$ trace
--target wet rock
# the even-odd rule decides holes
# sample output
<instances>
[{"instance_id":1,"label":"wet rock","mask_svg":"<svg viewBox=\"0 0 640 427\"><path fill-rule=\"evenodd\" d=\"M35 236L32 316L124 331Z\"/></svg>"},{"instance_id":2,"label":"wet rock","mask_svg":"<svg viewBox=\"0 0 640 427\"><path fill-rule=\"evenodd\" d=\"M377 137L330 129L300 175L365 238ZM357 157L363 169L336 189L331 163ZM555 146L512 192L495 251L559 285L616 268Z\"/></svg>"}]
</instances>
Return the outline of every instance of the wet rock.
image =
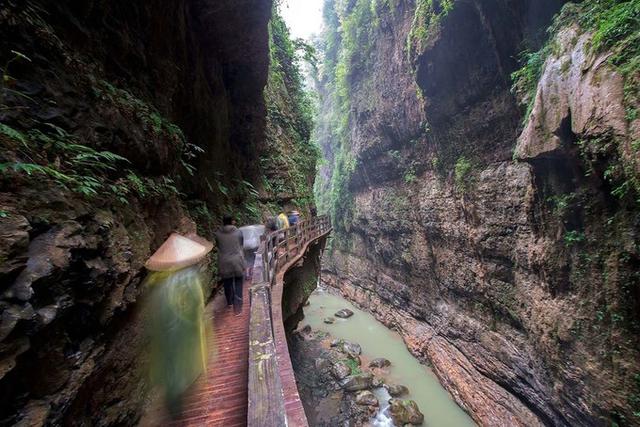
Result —
<instances>
[{"instance_id":1,"label":"wet rock","mask_svg":"<svg viewBox=\"0 0 640 427\"><path fill-rule=\"evenodd\" d=\"M0 344L0 379L1 379L16 366L16 358L26 351L30 348L30 340L26 337L22 337L8 344Z\"/></svg>"},{"instance_id":2,"label":"wet rock","mask_svg":"<svg viewBox=\"0 0 640 427\"><path fill-rule=\"evenodd\" d=\"M30 244L28 250L28 262L9 289L4 292L3 297L8 299L13 298L23 301L27 301L32 297L34 292L32 288L33 283L58 271L68 268L71 257L71 248L77 248L86 246L86 242L80 234L81 228L80 224L74 221L69 221L35 238Z\"/></svg>"},{"instance_id":3,"label":"wet rock","mask_svg":"<svg viewBox=\"0 0 640 427\"><path fill-rule=\"evenodd\" d=\"M327 317L323 319L323 322L326 324L333 324L335 321L336 320L332 317Z\"/></svg>"},{"instance_id":4,"label":"wet rock","mask_svg":"<svg viewBox=\"0 0 640 427\"><path fill-rule=\"evenodd\" d=\"M369 389L372 387L373 375L369 373L363 373L356 375L352 375L344 379L341 383L341 387L346 391L356 391Z\"/></svg>"},{"instance_id":5,"label":"wet rock","mask_svg":"<svg viewBox=\"0 0 640 427\"><path fill-rule=\"evenodd\" d=\"M34 311L31 304L27 303L23 305L10 304L6 303L0 303L0 341L3 341L14 329L19 321L32 319L34 315Z\"/></svg>"},{"instance_id":6,"label":"wet rock","mask_svg":"<svg viewBox=\"0 0 640 427\"><path fill-rule=\"evenodd\" d=\"M350 317L354 314L353 311L350 310L345 308L338 311L334 314L337 317L341 318L345 318L345 319Z\"/></svg>"},{"instance_id":7,"label":"wet rock","mask_svg":"<svg viewBox=\"0 0 640 427\"><path fill-rule=\"evenodd\" d=\"M306 325L301 329L299 330L300 334L310 334L312 331L312 329L310 325Z\"/></svg>"},{"instance_id":8,"label":"wet rock","mask_svg":"<svg viewBox=\"0 0 640 427\"><path fill-rule=\"evenodd\" d=\"M364 390L364 391L359 392L356 397L356 403L360 405L369 406L378 406L379 404L378 400L372 392L368 390Z\"/></svg>"},{"instance_id":9,"label":"wet rock","mask_svg":"<svg viewBox=\"0 0 640 427\"><path fill-rule=\"evenodd\" d=\"M15 426L18 427L33 427L46 425L45 423L50 411L50 404L43 400L32 400L27 404L23 410L24 415Z\"/></svg>"},{"instance_id":10,"label":"wet rock","mask_svg":"<svg viewBox=\"0 0 640 427\"><path fill-rule=\"evenodd\" d=\"M314 362L315 368L320 371L327 369L331 366L331 362L328 359L324 358L316 358Z\"/></svg>"},{"instance_id":11,"label":"wet rock","mask_svg":"<svg viewBox=\"0 0 640 427\"><path fill-rule=\"evenodd\" d=\"M0 274L8 274L20 268L26 264L27 258L24 254L28 247L29 241L29 232L31 228L26 218L11 212L6 218L0 218L0 260L3 260L0 264Z\"/></svg>"},{"instance_id":12,"label":"wet rock","mask_svg":"<svg viewBox=\"0 0 640 427\"><path fill-rule=\"evenodd\" d=\"M40 309L36 312L38 321L42 326L47 325L52 322L55 318L59 307L55 304L47 306Z\"/></svg>"},{"instance_id":13,"label":"wet rock","mask_svg":"<svg viewBox=\"0 0 640 427\"><path fill-rule=\"evenodd\" d=\"M351 356L358 356L361 354L362 350L360 345L356 343L352 343L348 341L344 341L341 347L341 351Z\"/></svg>"},{"instance_id":14,"label":"wet rock","mask_svg":"<svg viewBox=\"0 0 640 427\"><path fill-rule=\"evenodd\" d=\"M386 385L384 386L392 397L398 397L407 394L409 391L407 387L403 385L384 384Z\"/></svg>"},{"instance_id":15,"label":"wet rock","mask_svg":"<svg viewBox=\"0 0 640 427\"><path fill-rule=\"evenodd\" d=\"M382 387L384 383L384 382L381 378L375 377L374 377L372 381L372 387L375 388Z\"/></svg>"},{"instance_id":16,"label":"wet rock","mask_svg":"<svg viewBox=\"0 0 640 427\"><path fill-rule=\"evenodd\" d=\"M389 412L395 424L400 425L410 424L415 425L421 425L424 420L424 416L420 411L415 401L409 400L394 399L389 399Z\"/></svg>"},{"instance_id":17,"label":"wet rock","mask_svg":"<svg viewBox=\"0 0 640 427\"><path fill-rule=\"evenodd\" d=\"M337 380L342 380L349 376L351 373L351 368L344 362L337 362L333 365L332 372L334 376Z\"/></svg>"},{"instance_id":18,"label":"wet rock","mask_svg":"<svg viewBox=\"0 0 640 427\"><path fill-rule=\"evenodd\" d=\"M335 339L331 341L330 346L337 349L341 352L344 353L353 358L360 355L363 350L359 344L350 342L346 340L340 339Z\"/></svg>"},{"instance_id":19,"label":"wet rock","mask_svg":"<svg viewBox=\"0 0 640 427\"><path fill-rule=\"evenodd\" d=\"M340 347L344 341L345 340L339 339L334 339L330 342L330 346L333 347Z\"/></svg>"},{"instance_id":20,"label":"wet rock","mask_svg":"<svg viewBox=\"0 0 640 427\"><path fill-rule=\"evenodd\" d=\"M387 367L391 365L391 363L388 359L382 358L375 358L377 359L373 359L369 364L369 367L376 368L382 368Z\"/></svg>"}]
</instances>

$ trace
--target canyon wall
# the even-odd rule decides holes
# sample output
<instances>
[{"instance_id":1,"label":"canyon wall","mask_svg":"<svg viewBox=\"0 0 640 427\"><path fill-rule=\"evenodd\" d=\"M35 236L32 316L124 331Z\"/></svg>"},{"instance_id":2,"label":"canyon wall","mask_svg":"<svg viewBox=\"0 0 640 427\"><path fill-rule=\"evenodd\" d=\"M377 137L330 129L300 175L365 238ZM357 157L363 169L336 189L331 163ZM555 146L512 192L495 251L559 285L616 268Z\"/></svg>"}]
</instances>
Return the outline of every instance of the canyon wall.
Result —
<instances>
[{"instance_id":1,"label":"canyon wall","mask_svg":"<svg viewBox=\"0 0 640 427\"><path fill-rule=\"evenodd\" d=\"M322 103L318 135L326 161L315 182L320 211L330 212L336 230L323 266L323 280L400 332L413 354L431 365L454 399L482 425L640 425L640 294L638 126L637 14L637 2L589 2L563 5L564 1L422 0L334 1L326 2L323 47L325 57L320 76ZM617 24L627 29L612 36Z\"/></svg>"},{"instance_id":2,"label":"canyon wall","mask_svg":"<svg viewBox=\"0 0 640 427\"><path fill-rule=\"evenodd\" d=\"M280 175L293 174L302 181L296 188L278 193L265 182L273 166L267 134L291 139L295 149L310 142L303 119L285 128L270 116L298 117L302 89L294 50L279 56L277 75L286 82L285 90L269 81L274 64L270 54L269 25L273 2L260 0L236 1L193 0L137 2L107 1L4 1L0 7L0 90L0 425L134 425L148 396L144 349L146 341L140 309L145 293L143 264L172 231L195 232L210 240L224 213L234 213L241 223L261 221L261 216L292 200L309 196L316 170L289 163L280 166ZM303 151L297 159L315 165L315 153ZM277 33L282 43L291 43L285 27ZM215 279L215 263L210 263L205 274Z\"/></svg>"}]
</instances>

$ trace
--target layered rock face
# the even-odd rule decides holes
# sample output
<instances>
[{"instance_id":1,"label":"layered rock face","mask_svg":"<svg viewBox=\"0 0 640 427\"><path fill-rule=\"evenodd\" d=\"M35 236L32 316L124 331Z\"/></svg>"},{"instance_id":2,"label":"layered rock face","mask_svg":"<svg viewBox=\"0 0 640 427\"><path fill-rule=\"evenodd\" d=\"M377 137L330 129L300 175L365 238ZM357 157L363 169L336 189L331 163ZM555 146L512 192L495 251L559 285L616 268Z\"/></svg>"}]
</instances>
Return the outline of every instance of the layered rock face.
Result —
<instances>
[{"instance_id":1,"label":"layered rock face","mask_svg":"<svg viewBox=\"0 0 640 427\"><path fill-rule=\"evenodd\" d=\"M323 81L325 117L346 114L348 125L332 134L330 122L319 126L325 157L337 160L320 171L318 188L323 208L331 211L337 232L324 264L323 279L402 334L411 352L432 366L458 403L482 425L579 425L638 424L640 420L640 303L637 188L637 144L638 136L637 99L626 95L638 82L625 78L607 60L611 53L588 50L592 34L571 20L560 21L550 42L552 47L527 114L511 92L511 75L518 67L516 58L527 42L537 50L554 13L560 10L562 3L523 1L480 1L378 1L370 13L358 8L361 2L336 3L325 10L329 61L335 57L338 71L346 62L348 71L331 74L330 61ZM351 18L372 14L365 59L349 50ZM340 104L340 90L346 88L352 99L349 105Z\"/></svg>"},{"instance_id":2,"label":"layered rock face","mask_svg":"<svg viewBox=\"0 0 640 427\"><path fill-rule=\"evenodd\" d=\"M0 425L134 425L147 394L143 347L145 340L138 311L143 294L143 263L171 232L196 232L207 238L223 212L237 212L243 220L257 219L255 213L244 210L247 201L255 196L248 186L261 180L256 157L265 134L266 114L263 91L268 78L270 1L186 1L127 2L123 1L3 2L0 8L0 62L2 66L0 125L0 360Z\"/></svg>"}]
</instances>

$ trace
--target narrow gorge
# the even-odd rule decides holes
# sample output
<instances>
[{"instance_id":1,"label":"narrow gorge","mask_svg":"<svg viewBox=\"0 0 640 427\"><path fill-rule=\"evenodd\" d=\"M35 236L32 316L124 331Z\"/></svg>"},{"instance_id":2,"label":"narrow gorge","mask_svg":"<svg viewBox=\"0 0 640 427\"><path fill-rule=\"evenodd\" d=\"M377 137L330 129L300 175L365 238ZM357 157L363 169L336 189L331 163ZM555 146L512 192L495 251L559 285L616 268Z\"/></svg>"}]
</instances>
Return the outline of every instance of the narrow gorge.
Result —
<instances>
[{"instance_id":1,"label":"narrow gorge","mask_svg":"<svg viewBox=\"0 0 640 427\"><path fill-rule=\"evenodd\" d=\"M264 267L282 275L281 299L266 296L268 319L260 322L291 355L287 366L278 352L277 367L293 366L273 383L264 379L264 357L242 360L243 371L229 372L228 384L243 386L238 425L272 426L251 421L252 399L246 370L256 366L271 395L301 400L307 413L297 420L281 413L287 426L388 425L389 395L372 375L364 396L381 404L365 406L347 389L336 402L316 408L321 391L310 377L343 368L347 383L361 367L323 359L322 354L349 354L361 335L363 368L369 355L387 349L404 364L417 394L425 377L439 418L429 418L429 397L420 406L428 416L423 425L539 426L640 426L640 0L178 0L172 1L8 0L0 2L0 415L0 426L74 426L169 425L146 416L157 397L148 379L150 335L143 303L149 292L144 264L173 232L213 241L226 215L241 225L264 224L271 233L261 240ZM215 247L201 262L207 311L224 295ZM309 224L328 215L332 228L318 245L296 221ZM352 319L322 319L341 304L352 308ZM198 410L203 413L231 404L215 396ZM225 360L212 359L207 375L229 368ZM236 425L225 419L202 420L183 425ZM288 262L292 244L298 261L280 273L280 257ZM248 264L244 286L260 285ZM344 335L332 337L321 331L325 323ZM288 337L278 338L277 312ZM378 335L365 337L365 324Z\"/></svg>"},{"instance_id":2,"label":"narrow gorge","mask_svg":"<svg viewBox=\"0 0 640 427\"><path fill-rule=\"evenodd\" d=\"M323 280L401 334L413 354L431 366L458 403L481 425L638 425L640 421L640 300L638 228L639 166L638 73L638 2L485 1L429 0L403 1L335 1L325 3L324 69L319 82L323 100L317 134L327 161L320 169L317 190L320 210L330 210L336 233L323 269Z\"/></svg>"}]
</instances>

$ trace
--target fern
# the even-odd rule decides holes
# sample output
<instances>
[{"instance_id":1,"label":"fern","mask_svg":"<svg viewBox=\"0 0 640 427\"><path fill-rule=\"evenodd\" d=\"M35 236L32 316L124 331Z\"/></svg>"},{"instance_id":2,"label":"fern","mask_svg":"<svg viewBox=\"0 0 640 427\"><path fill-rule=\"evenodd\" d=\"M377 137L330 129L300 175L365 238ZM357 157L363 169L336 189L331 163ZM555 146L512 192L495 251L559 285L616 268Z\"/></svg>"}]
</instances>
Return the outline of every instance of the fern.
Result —
<instances>
[{"instance_id":1,"label":"fern","mask_svg":"<svg viewBox=\"0 0 640 427\"><path fill-rule=\"evenodd\" d=\"M26 136L19 131L15 129L4 124L0 123L0 133L13 140L20 142L25 148L29 148L28 143Z\"/></svg>"}]
</instances>

